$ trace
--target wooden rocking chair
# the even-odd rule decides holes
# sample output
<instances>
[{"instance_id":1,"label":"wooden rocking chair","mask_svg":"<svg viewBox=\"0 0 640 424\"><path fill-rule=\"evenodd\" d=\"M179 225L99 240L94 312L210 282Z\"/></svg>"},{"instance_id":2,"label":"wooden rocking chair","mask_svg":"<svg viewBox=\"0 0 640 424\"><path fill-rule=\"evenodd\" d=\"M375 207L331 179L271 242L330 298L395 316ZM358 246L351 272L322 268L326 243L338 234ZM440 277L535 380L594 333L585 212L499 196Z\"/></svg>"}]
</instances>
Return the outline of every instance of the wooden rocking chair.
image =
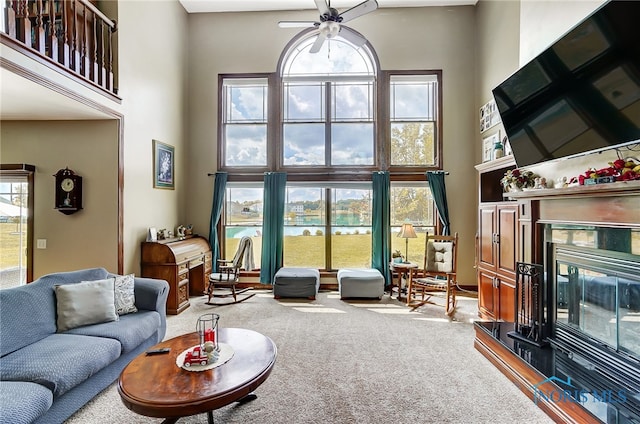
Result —
<instances>
[{"instance_id":1,"label":"wooden rocking chair","mask_svg":"<svg viewBox=\"0 0 640 424\"><path fill-rule=\"evenodd\" d=\"M425 255L422 269L415 269L409 281L407 297L407 305L412 306L414 310L427 303L436 304L430 300L434 293L439 292L444 293L446 315L450 316L454 313L456 305L456 278L457 256L458 232L451 236L431 235L427 233L425 243ZM420 300L417 299L417 294L421 295Z\"/></svg>"},{"instance_id":2,"label":"wooden rocking chair","mask_svg":"<svg viewBox=\"0 0 640 424\"><path fill-rule=\"evenodd\" d=\"M243 262L252 255L252 241L250 237L243 237L240 241L233 260L218 259L218 272L212 273L209 278L209 283L207 291L208 297L206 304L211 305L222 305L238 303L253 297L255 293L239 296L252 288L246 288L237 290L236 286L239 280L240 269L243 269ZM244 268L251 267L245 263ZM221 301L216 301L215 298L221 298ZM231 296L233 300L227 300Z\"/></svg>"}]
</instances>

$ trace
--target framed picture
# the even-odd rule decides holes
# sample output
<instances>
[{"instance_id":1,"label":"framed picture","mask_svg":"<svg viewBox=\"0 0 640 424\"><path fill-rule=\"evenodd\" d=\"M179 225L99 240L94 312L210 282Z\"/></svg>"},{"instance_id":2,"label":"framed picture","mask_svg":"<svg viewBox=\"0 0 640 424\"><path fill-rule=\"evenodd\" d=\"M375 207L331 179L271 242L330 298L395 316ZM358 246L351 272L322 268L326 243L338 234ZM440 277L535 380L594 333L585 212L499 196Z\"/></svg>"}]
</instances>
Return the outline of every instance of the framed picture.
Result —
<instances>
[{"instance_id":1,"label":"framed picture","mask_svg":"<svg viewBox=\"0 0 640 424\"><path fill-rule=\"evenodd\" d=\"M157 240L157 229L154 227L150 227L148 230L148 232L146 241L151 242L156 242Z\"/></svg>"},{"instance_id":2,"label":"framed picture","mask_svg":"<svg viewBox=\"0 0 640 424\"><path fill-rule=\"evenodd\" d=\"M500 133L499 131L491 135L483 138L482 150L483 154L482 161L485 162L489 161L493 159L494 146L500 139Z\"/></svg>"},{"instance_id":3,"label":"framed picture","mask_svg":"<svg viewBox=\"0 0 640 424\"><path fill-rule=\"evenodd\" d=\"M501 120L498 109L496 104L495 99L493 99L481 107L479 111L480 131L481 133L491 128L501 122Z\"/></svg>"},{"instance_id":4,"label":"framed picture","mask_svg":"<svg viewBox=\"0 0 640 424\"><path fill-rule=\"evenodd\" d=\"M174 147L156 140L153 140L153 174L154 182L153 187L163 189L174 189L175 185L175 152Z\"/></svg>"}]
</instances>

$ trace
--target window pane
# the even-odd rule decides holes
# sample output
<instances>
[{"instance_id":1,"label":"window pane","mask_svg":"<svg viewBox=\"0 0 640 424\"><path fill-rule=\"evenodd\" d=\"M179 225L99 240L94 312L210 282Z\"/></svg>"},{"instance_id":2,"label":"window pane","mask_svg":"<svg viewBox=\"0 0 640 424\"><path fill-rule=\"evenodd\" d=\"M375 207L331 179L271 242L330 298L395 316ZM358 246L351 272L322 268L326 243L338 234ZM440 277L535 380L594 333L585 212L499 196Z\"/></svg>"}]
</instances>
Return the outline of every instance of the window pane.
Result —
<instances>
[{"instance_id":1,"label":"window pane","mask_svg":"<svg viewBox=\"0 0 640 424\"><path fill-rule=\"evenodd\" d=\"M424 256L426 231L434 235L435 231L434 206L430 190L427 186L426 180L423 187L394 185L390 189L391 215L390 220L392 228L391 240L392 244L392 250L399 250L403 256L407 255L410 262L422 264ZM407 222L412 223L418 237L414 238L406 239L398 237L399 231L402 224Z\"/></svg>"},{"instance_id":2,"label":"window pane","mask_svg":"<svg viewBox=\"0 0 640 424\"><path fill-rule=\"evenodd\" d=\"M283 129L283 161L284 165L325 165L325 145L324 124L284 124Z\"/></svg>"},{"instance_id":3,"label":"window pane","mask_svg":"<svg viewBox=\"0 0 640 424\"><path fill-rule=\"evenodd\" d=\"M336 269L351 267L370 267L371 261L371 225L372 191L368 189L331 189L332 199L331 207L332 215L331 219L332 227L332 253L331 268Z\"/></svg>"},{"instance_id":4,"label":"window pane","mask_svg":"<svg viewBox=\"0 0 640 424\"><path fill-rule=\"evenodd\" d=\"M363 84L334 84L332 92L333 94L333 110L334 120L366 120L368 121L373 119L373 87L372 83L365 83Z\"/></svg>"},{"instance_id":5,"label":"window pane","mask_svg":"<svg viewBox=\"0 0 640 424\"><path fill-rule=\"evenodd\" d=\"M267 139L266 135L267 129L267 124L227 124L225 127L225 166L266 166L267 162Z\"/></svg>"},{"instance_id":6,"label":"window pane","mask_svg":"<svg viewBox=\"0 0 640 424\"><path fill-rule=\"evenodd\" d=\"M419 165L426 166L435 165L435 122L422 123L414 122L406 123L391 123L391 161L393 165Z\"/></svg>"},{"instance_id":7,"label":"window pane","mask_svg":"<svg viewBox=\"0 0 640 424\"><path fill-rule=\"evenodd\" d=\"M227 111L226 118L227 122L267 122L267 86L265 81L264 85L234 86L226 86L227 106Z\"/></svg>"},{"instance_id":8,"label":"window pane","mask_svg":"<svg viewBox=\"0 0 640 424\"><path fill-rule=\"evenodd\" d=\"M319 83L312 85L293 85L289 84L285 85L284 106L284 121L324 121L325 98L324 93L324 84Z\"/></svg>"},{"instance_id":9,"label":"window pane","mask_svg":"<svg viewBox=\"0 0 640 424\"><path fill-rule=\"evenodd\" d=\"M373 156L374 144L373 123L334 123L332 126L332 142L331 159L332 165L374 165L374 160Z\"/></svg>"},{"instance_id":10,"label":"window pane","mask_svg":"<svg viewBox=\"0 0 640 424\"><path fill-rule=\"evenodd\" d=\"M435 107L436 91L437 86L435 82L416 83L396 82L391 82L391 120L430 120L432 121L436 119Z\"/></svg>"},{"instance_id":11,"label":"window pane","mask_svg":"<svg viewBox=\"0 0 640 424\"><path fill-rule=\"evenodd\" d=\"M284 237L284 266L311 267L325 269L325 241L326 221L324 192L323 188L290 187L286 188L286 199Z\"/></svg>"},{"instance_id":12,"label":"window pane","mask_svg":"<svg viewBox=\"0 0 640 424\"><path fill-rule=\"evenodd\" d=\"M250 188L228 187L226 191L225 218L225 228L224 259L233 259L239 243L240 239L245 236L251 237L253 242L253 251L255 266L259 269L261 254L262 242L263 202L263 188Z\"/></svg>"}]
</instances>

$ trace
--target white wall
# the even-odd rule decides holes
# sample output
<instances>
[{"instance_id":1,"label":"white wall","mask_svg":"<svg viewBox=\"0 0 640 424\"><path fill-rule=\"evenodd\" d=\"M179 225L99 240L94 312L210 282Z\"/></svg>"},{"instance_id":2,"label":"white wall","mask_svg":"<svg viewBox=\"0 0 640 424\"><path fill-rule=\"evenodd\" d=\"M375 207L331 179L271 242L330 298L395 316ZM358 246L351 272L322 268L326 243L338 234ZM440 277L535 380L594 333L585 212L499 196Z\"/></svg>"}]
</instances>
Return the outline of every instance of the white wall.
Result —
<instances>
[{"instance_id":1,"label":"white wall","mask_svg":"<svg viewBox=\"0 0 640 424\"><path fill-rule=\"evenodd\" d=\"M520 38L520 65L523 66L560 38L581 21L607 1L600 0L587 0L569 1L565 0L543 1L534 1L526 0L520 2L520 23L521 27Z\"/></svg>"},{"instance_id":2,"label":"white wall","mask_svg":"<svg viewBox=\"0 0 640 424\"><path fill-rule=\"evenodd\" d=\"M124 217L124 268L126 272L140 272L140 242L144 241L148 227L175 229L184 220L187 191L187 151L184 130L184 98L187 39L187 14L177 1L128 1L118 1L119 95L123 98L122 109L124 116L124 197L123 201ZM175 170L176 190L153 189L153 164L152 143L153 139L175 146L176 165Z\"/></svg>"},{"instance_id":3,"label":"white wall","mask_svg":"<svg viewBox=\"0 0 640 424\"><path fill-rule=\"evenodd\" d=\"M443 69L444 168L451 173L446 180L453 231L459 231L461 240L459 280L462 285L475 285L474 248L476 206L471 193L475 192L474 143L476 110L474 106L475 20L475 9L471 6L450 8L441 7L394 9L381 9L353 21L350 26L368 38L377 53L382 68L386 70L425 69ZM207 237L211 206L213 180L206 174L216 171L218 73L275 72L280 54L298 30L277 28L278 20L306 20L314 18L311 11L298 12L273 12L201 14L189 15L189 89L188 93L189 163L189 199L187 215L197 231Z\"/></svg>"}]
</instances>

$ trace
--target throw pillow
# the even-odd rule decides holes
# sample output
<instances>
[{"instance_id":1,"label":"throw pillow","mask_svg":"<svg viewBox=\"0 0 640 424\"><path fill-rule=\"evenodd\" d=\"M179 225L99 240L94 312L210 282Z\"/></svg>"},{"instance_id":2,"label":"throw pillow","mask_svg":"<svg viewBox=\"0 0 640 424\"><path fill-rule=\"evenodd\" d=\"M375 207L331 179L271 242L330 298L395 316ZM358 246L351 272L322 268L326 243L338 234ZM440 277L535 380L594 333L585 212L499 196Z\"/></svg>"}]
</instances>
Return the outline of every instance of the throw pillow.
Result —
<instances>
[{"instance_id":1,"label":"throw pillow","mask_svg":"<svg viewBox=\"0 0 640 424\"><path fill-rule=\"evenodd\" d=\"M114 289L115 277L102 280L85 281L75 284L56 285L55 289L57 304L57 331L62 332L74 328L87 325L118 320L118 316L115 307L115 293Z\"/></svg>"},{"instance_id":2,"label":"throw pillow","mask_svg":"<svg viewBox=\"0 0 640 424\"><path fill-rule=\"evenodd\" d=\"M134 274L130 274L128 275L115 277L115 307L118 315L123 315L139 311L135 305L134 282Z\"/></svg>"}]
</instances>

